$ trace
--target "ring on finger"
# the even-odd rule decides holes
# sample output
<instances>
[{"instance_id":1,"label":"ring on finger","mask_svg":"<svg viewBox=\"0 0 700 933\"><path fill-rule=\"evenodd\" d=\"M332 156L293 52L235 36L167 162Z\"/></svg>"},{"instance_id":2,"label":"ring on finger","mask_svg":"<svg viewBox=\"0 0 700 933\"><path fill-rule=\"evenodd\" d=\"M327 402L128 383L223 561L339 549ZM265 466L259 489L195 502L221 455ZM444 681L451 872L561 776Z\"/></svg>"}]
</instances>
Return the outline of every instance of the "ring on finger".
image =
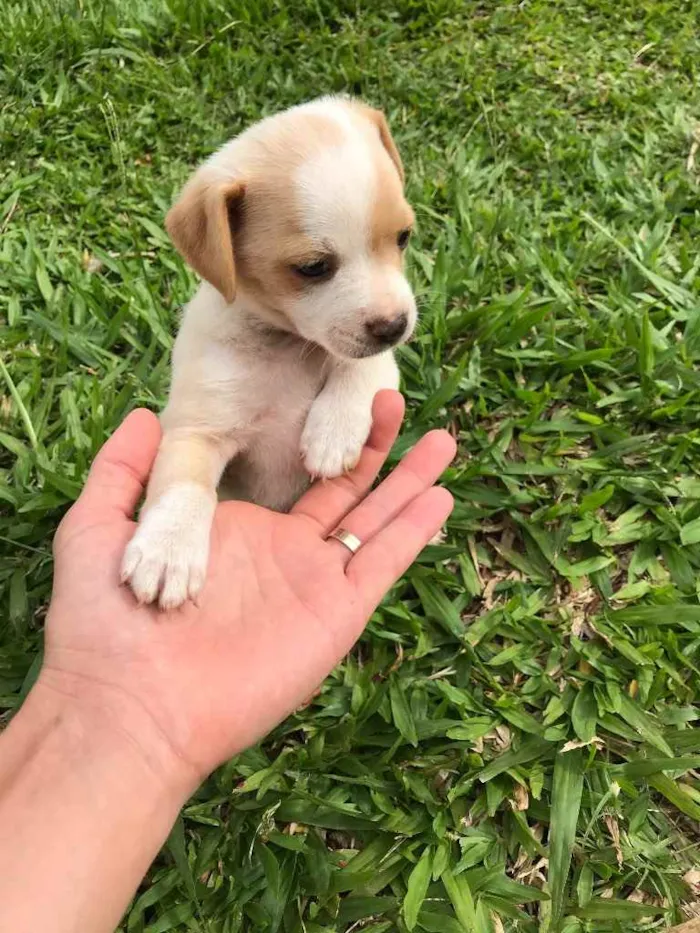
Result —
<instances>
[{"instance_id":1,"label":"ring on finger","mask_svg":"<svg viewBox=\"0 0 700 933\"><path fill-rule=\"evenodd\" d=\"M362 541L356 535L344 528L340 527L333 531L327 536L326 540L334 539L338 541L343 545L354 555L362 545Z\"/></svg>"}]
</instances>

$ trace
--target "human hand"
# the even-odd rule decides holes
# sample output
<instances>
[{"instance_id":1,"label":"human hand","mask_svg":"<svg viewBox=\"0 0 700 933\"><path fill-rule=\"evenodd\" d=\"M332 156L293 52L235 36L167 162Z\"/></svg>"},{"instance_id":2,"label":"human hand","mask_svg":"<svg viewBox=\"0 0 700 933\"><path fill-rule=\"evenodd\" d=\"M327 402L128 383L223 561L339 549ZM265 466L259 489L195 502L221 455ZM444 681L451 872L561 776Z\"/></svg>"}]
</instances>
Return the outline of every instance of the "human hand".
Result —
<instances>
[{"instance_id":1,"label":"human hand","mask_svg":"<svg viewBox=\"0 0 700 933\"><path fill-rule=\"evenodd\" d=\"M300 705L355 643L377 603L444 522L453 505L449 492L433 485L455 453L455 443L446 431L430 431L405 457L389 477L367 494L395 439L404 411L400 394L385 390L374 399L374 426L357 468L351 474L313 486L289 514L280 514L243 502L220 502L214 519L208 577L197 606L189 604L170 614L139 604L118 578L121 555L136 526L132 518L161 439L158 418L143 409L131 414L98 454L82 494L61 523L54 542L55 563L54 590L47 621L45 660L35 689L54 694L87 711L96 727L120 730L148 761L177 770L180 781L191 789L217 765L265 735L280 720ZM364 544L354 556L340 543L325 536L340 524L357 535Z\"/></svg>"}]
</instances>

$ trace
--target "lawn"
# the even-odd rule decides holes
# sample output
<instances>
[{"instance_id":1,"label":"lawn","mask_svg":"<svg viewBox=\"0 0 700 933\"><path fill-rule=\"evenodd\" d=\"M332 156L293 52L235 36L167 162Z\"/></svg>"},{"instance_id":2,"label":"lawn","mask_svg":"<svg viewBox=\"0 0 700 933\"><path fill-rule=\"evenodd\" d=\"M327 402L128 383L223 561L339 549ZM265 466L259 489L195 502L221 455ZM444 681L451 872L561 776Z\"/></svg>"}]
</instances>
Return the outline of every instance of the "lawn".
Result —
<instances>
[{"instance_id":1,"label":"lawn","mask_svg":"<svg viewBox=\"0 0 700 933\"><path fill-rule=\"evenodd\" d=\"M198 160L259 116L327 91L350 91L386 109L406 162L409 194L419 221L408 262L423 314L418 335L400 354L408 415L398 454L430 426L447 425L459 440L460 456L444 479L458 501L444 542L428 549L375 615L359 645L313 700L265 741L218 770L189 804L123 922L128 933L179 931L512 933L661 930L700 911L700 585L700 2L696 0L526 0L522 2L261 0L5 0L0 13L0 589L0 708L6 722L35 677L51 580L50 537L99 446L133 406L162 406L177 312L195 285L161 229L170 199Z\"/></svg>"}]
</instances>

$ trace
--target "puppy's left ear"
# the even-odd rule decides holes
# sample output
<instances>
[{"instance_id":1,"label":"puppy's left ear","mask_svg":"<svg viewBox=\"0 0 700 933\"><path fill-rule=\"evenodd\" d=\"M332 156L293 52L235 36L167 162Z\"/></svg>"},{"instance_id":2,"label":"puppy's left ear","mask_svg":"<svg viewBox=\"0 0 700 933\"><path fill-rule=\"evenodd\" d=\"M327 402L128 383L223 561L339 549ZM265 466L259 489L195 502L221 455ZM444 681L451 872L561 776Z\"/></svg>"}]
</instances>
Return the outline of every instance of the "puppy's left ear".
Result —
<instances>
[{"instance_id":1,"label":"puppy's left ear","mask_svg":"<svg viewBox=\"0 0 700 933\"><path fill-rule=\"evenodd\" d=\"M406 180L402 161L398 150L391 134L387 120L382 110L366 107L365 112L369 120L376 126L382 143L392 160L396 168L402 183Z\"/></svg>"},{"instance_id":2,"label":"puppy's left ear","mask_svg":"<svg viewBox=\"0 0 700 933\"><path fill-rule=\"evenodd\" d=\"M179 198L166 216L165 226L175 246L186 261L221 293L229 303L233 302L236 292L236 272L231 221L233 209L241 202L244 192L244 183L238 180L223 182L219 179L208 177L206 170L199 169L185 186Z\"/></svg>"}]
</instances>

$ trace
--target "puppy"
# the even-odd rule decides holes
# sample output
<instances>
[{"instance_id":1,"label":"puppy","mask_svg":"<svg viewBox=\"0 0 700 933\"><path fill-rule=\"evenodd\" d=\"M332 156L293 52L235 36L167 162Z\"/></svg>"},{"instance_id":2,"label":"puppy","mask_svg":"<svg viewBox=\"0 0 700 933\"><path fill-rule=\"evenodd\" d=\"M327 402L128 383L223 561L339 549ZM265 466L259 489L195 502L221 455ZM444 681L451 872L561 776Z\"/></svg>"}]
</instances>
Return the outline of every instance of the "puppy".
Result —
<instances>
[{"instance_id":1,"label":"puppy","mask_svg":"<svg viewBox=\"0 0 700 933\"><path fill-rule=\"evenodd\" d=\"M326 97L291 109L258 123L220 149L197 170L166 217L166 227L178 251L204 280L185 312L174 347L171 391L162 419L163 435L138 527L123 557L122 579L129 582L138 600L170 610L197 596L205 580L211 526L220 482L222 497L245 499L281 512L289 509L315 477L333 478L354 467L370 431L372 399L379 389L398 387L398 371L390 348L410 337L416 321L416 303L402 270L402 257L415 217L403 195L403 166L383 114L353 99Z\"/></svg>"}]
</instances>

